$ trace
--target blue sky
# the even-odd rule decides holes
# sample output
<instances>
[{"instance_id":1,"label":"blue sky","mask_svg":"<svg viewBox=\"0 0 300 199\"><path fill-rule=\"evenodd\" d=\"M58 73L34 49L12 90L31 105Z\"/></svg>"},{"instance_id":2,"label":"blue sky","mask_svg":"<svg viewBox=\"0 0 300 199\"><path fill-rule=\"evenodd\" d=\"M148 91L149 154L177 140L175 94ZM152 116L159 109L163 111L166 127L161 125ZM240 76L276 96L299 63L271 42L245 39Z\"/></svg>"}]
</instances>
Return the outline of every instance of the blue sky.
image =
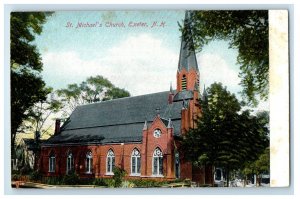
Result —
<instances>
[{"instance_id":1,"label":"blue sky","mask_svg":"<svg viewBox=\"0 0 300 199\"><path fill-rule=\"evenodd\" d=\"M57 89L65 88L67 84L76 83L80 83L90 76L101 75L109 79L112 83L121 88L125 88L134 96L168 90L171 82L175 88L176 82L176 73L178 62L180 46L180 34L178 23L182 23L185 13L182 9L175 11L83 11L73 12L75 11L56 12L49 18L44 26L42 34L36 37L36 43L41 54L44 66L43 77L47 85ZM239 67L236 63L237 50L228 48L228 42L224 41L213 41L203 48L201 52L196 54L200 71L201 91L204 85L208 86L214 82L221 82L232 92L237 94L242 88L238 85L240 80L238 76ZM84 23L95 24L97 27L87 28L76 28L78 23ZM148 27L129 27L129 23L146 23ZM122 27L111 27L111 24L117 24ZM151 27L154 22L161 26ZM69 24L72 23L72 27L65 27Z\"/></svg>"}]
</instances>

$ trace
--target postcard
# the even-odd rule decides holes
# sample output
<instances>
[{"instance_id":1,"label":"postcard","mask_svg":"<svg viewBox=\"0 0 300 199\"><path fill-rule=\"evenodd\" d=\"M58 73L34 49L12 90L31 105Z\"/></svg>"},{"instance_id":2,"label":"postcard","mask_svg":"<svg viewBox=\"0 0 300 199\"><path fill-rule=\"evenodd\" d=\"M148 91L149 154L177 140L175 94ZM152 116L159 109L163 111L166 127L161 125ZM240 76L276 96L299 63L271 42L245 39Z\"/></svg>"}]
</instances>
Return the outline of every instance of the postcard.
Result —
<instances>
[{"instance_id":1,"label":"postcard","mask_svg":"<svg viewBox=\"0 0 300 199\"><path fill-rule=\"evenodd\" d=\"M289 144L289 87L288 10L133 10L105 11L10 12L10 37L11 141L11 185L13 189L32 188L127 188L195 188L200 189L218 187L286 187L290 185Z\"/></svg>"}]
</instances>

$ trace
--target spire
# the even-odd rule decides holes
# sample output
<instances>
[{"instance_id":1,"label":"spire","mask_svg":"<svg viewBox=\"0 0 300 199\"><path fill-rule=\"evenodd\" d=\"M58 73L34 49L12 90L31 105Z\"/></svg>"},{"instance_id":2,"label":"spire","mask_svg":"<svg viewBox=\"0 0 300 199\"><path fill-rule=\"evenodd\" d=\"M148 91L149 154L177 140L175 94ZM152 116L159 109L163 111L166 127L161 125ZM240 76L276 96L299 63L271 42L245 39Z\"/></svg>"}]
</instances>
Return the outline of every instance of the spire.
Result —
<instances>
[{"instance_id":1,"label":"spire","mask_svg":"<svg viewBox=\"0 0 300 199\"><path fill-rule=\"evenodd\" d=\"M172 104L173 102L174 97L174 93L172 87L172 83L170 83L170 90L168 98L168 104Z\"/></svg>"},{"instance_id":2,"label":"spire","mask_svg":"<svg viewBox=\"0 0 300 199\"><path fill-rule=\"evenodd\" d=\"M191 35L191 31L189 26L190 20L190 11L186 11L185 15L184 26L184 31L187 33L183 34L182 33L181 41L181 45L179 61L178 66L178 71L180 71L184 68L188 71L193 68L194 69L197 71L199 70L198 67L195 53L194 48L194 46L192 38L188 38L185 34Z\"/></svg>"},{"instance_id":3,"label":"spire","mask_svg":"<svg viewBox=\"0 0 300 199\"><path fill-rule=\"evenodd\" d=\"M170 82L170 93L173 93L172 82Z\"/></svg>"},{"instance_id":4,"label":"spire","mask_svg":"<svg viewBox=\"0 0 300 199\"><path fill-rule=\"evenodd\" d=\"M173 128L172 122L170 117L169 119L168 121L168 125L167 128Z\"/></svg>"},{"instance_id":5,"label":"spire","mask_svg":"<svg viewBox=\"0 0 300 199\"><path fill-rule=\"evenodd\" d=\"M147 130L148 129L147 125L147 122L146 119L144 125L143 130Z\"/></svg>"}]
</instances>

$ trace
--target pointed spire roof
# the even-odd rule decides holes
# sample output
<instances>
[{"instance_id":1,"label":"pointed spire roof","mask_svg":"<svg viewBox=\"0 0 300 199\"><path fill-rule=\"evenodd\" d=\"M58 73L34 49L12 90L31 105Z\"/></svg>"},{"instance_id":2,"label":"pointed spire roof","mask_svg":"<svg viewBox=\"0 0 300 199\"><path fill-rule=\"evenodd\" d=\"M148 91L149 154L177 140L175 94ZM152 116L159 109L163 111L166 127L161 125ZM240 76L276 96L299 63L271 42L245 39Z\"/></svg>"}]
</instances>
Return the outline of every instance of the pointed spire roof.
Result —
<instances>
[{"instance_id":1,"label":"pointed spire roof","mask_svg":"<svg viewBox=\"0 0 300 199\"><path fill-rule=\"evenodd\" d=\"M198 72L198 66L195 53L193 41L192 39L188 41L186 36L182 35L181 40L181 45L179 61L178 66L178 71L180 71L184 68L188 71L191 69L196 69ZM184 29L188 32L186 33L190 34L190 30L189 26L190 20L190 11L186 11L185 16L184 25Z\"/></svg>"},{"instance_id":2,"label":"pointed spire roof","mask_svg":"<svg viewBox=\"0 0 300 199\"><path fill-rule=\"evenodd\" d=\"M147 130L148 128L146 119L144 125L143 130Z\"/></svg>"},{"instance_id":3,"label":"pointed spire roof","mask_svg":"<svg viewBox=\"0 0 300 199\"><path fill-rule=\"evenodd\" d=\"M172 122L170 117L169 119L168 121L168 125L167 128L173 128Z\"/></svg>"},{"instance_id":4,"label":"pointed spire roof","mask_svg":"<svg viewBox=\"0 0 300 199\"><path fill-rule=\"evenodd\" d=\"M204 87L202 95L202 101L207 101L208 97L208 95L206 91L205 84Z\"/></svg>"},{"instance_id":5,"label":"pointed spire roof","mask_svg":"<svg viewBox=\"0 0 300 199\"><path fill-rule=\"evenodd\" d=\"M174 94L172 93L174 92L172 86L172 82L170 82L170 93Z\"/></svg>"}]
</instances>

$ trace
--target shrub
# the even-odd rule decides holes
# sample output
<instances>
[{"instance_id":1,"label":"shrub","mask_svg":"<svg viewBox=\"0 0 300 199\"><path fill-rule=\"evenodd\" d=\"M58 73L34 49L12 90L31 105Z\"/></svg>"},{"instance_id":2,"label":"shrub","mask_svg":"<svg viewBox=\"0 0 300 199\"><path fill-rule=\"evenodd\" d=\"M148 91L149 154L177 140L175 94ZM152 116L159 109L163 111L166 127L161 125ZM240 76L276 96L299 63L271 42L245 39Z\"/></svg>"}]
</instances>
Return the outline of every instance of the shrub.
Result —
<instances>
[{"instance_id":1,"label":"shrub","mask_svg":"<svg viewBox=\"0 0 300 199\"><path fill-rule=\"evenodd\" d=\"M118 167L114 167L113 171L114 175L113 177L114 181L115 182L114 187L121 187L123 178L126 174L126 171L125 170Z\"/></svg>"},{"instance_id":2,"label":"shrub","mask_svg":"<svg viewBox=\"0 0 300 199\"><path fill-rule=\"evenodd\" d=\"M137 180L131 180L130 182L134 184L136 188L137 187L159 187L166 183L166 182L163 181L161 182L153 180L144 180L146 179L142 180L144 179L140 180L139 179Z\"/></svg>"},{"instance_id":3,"label":"shrub","mask_svg":"<svg viewBox=\"0 0 300 199\"><path fill-rule=\"evenodd\" d=\"M63 184L70 185L75 185L79 184L80 180L78 175L76 173L73 173L69 174L65 176L64 176L63 180Z\"/></svg>"},{"instance_id":4,"label":"shrub","mask_svg":"<svg viewBox=\"0 0 300 199\"><path fill-rule=\"evenodd\" d=\"M123 181L121 187L124 188L133 188L135 186L134 183L133 183L129 181Z\"/></svg>"},{"instance_id":5,"label":"shrub","mask_svg":"<svg viewBox=\"0 0 300 199\"><path fill-rule=\"evenodd\" d=\"M115 187L115 180L111 178L107 178L109 179L105 179L105 182L109 188L111 188Z\"/></svg>"},{"instance_id":6,"label":"shrub","mask_svg":"<svg viewBox=\"0 0 300 199\"><path fill-rule=\"evenodd\" d=\"M46 178L46 179L44 183L52 185L59 185L63 184L63 178L61 177L50 177Z\"/></svg>"},{"instance_id":7,"label":"shrub","mask_svg":"<svg viewBox=\"0 0 300 199\"><path fill-rule=\"evenodd\" d=\"M96 178L95 180L94 178L93 185L100 186L108 186L107 182L102 178Z\"/></svg>"},{"instance_id":8,"label":"shrub","mask_svg":"<svg viewBox=\"0 0 300 199\"><path fill-rule=\"evenodd\" d=\"M183 182L189 186L191 186L192 183L190 179L184 179L184 181Z\"/></svg>"},{"instance_id":9,"label":"shrub","mask_svg":"<svg viewBox=\"0 0 300 199\"><path fill-rule=\"evenodd\" d=\"M23 175L28 175L29 173L29 175L33 172L31 168L30 169L29 165L27 165L23 166L20 170L20 174Z\"/></svg>"},{"instance_id":10,"label":"shrub","mask_svg":"<svg viewBox=\"0 0 300 199\"><path fill-rule=\"evenodd\" d=\"M11 178L12 181L16 181L20 180L20 174L13 174Z\"/></svg>"},{"instance_id":11,"label":"shrub","mask_svg":"<svg viewBox=\"0 0 300 199\"><path fill-rule=\"evenodd\" d=\"M94 185L95 178L80 178L79 183L79 184L84 185Z\"/></svg>"},{"instance_id":12,"label":"shrub","mask_svg":"<svg viewBox=\"0 0 300 199\"><path fill-rule=\"evenodd\" d=\"M41 181L42 179L42 175L40 171L34 171L30 173L29 178L31 181Z\"/></svg>"}]
</instances>

